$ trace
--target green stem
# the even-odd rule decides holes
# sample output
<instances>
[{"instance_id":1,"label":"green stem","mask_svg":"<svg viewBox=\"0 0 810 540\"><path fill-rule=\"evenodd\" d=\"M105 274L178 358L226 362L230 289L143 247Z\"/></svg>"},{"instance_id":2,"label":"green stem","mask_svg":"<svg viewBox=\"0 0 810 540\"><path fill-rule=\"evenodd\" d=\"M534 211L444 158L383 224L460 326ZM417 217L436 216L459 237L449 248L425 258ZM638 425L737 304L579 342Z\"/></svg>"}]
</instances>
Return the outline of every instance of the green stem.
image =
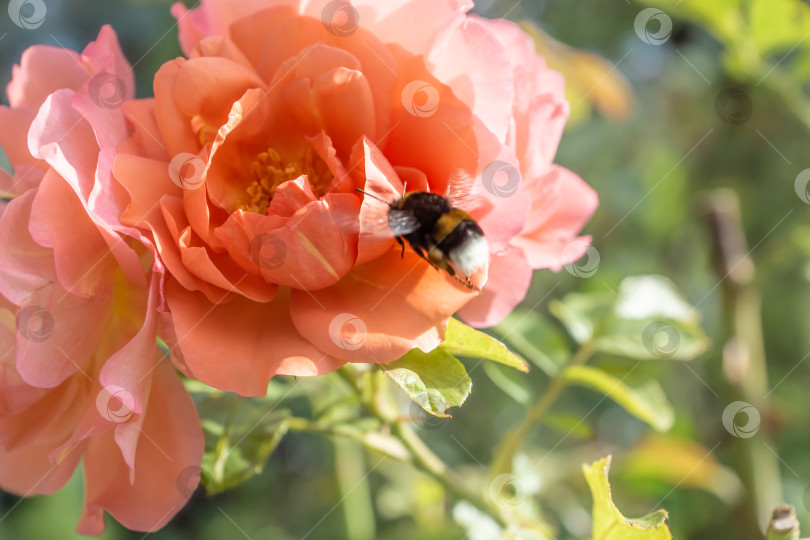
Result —
<instances>
[{"instance_id":1,"label":"green stem","mask_svg":"<svg viewBox=\"0 0 810 540\"><path fill-rule=\"evenodd\" d=\"M514 428L506 435L496 451L492 464L491 473L497 475L511 472L514 456L524 446L526 438L532 429L542 418L557 400L567 386L563 371L552 378L548 388L540 398L529 410L519 425ZM568 362L568 366L585 364L594 352L594 346L592 342L586 342L578 349Z\"/></svg>"},{"instance_id":2,"label":"green stem","mask_svg":"<svg viewBox=\"0 0 810 540\"><path fill-rule=\"evenodd\" d=\"M764 343L761 307L761 294L755 283L755 265L750 257L742 222L739 198L732 189L719 189L707 193L705 200L705 211L712 240L713 262L721 285L724 331L722 351L722 370L729 387L724 397L728 402L741 401L752 404L766 418L769 405L764 397L768 392L767 361ZM766 429L757 433L758 444L737 444L733 447L740 476L747 489L748 496L744 513L751 522L750 527L758 526L764 528L773 504L782 499L781 481L778 458L768 449L773 443Z\"/></svg>"},{"instance_id":3,"label":"green stem","mask_svg":"<svg viewBox=\"0 0 810 540\"><path fill-rule=\"evenodd\" d=\"M439 457L434 453L428 447L407 424L400 421L391 424L392 432L410 451L414 465L440 483L455 497L469 502L488 515L505 529L508 524L495 504L474 491L467 488Z\"/></svg>"},{"instance_id":4,"label":"green stem","mask_svg":"<svg viewBox=\"0 0 810 540\"><path fill-rule=\"evenodd\" d=\"M447 491L457 499L466 500L488 515L505 529L508 524L495 504L485 499L481 494L468 488L457 476L422 440L408 425L382 406L379 394L380 389L373 376L366 379L372 386L371 393L364 386L362 377L350 368L345 366L338 370L339 375L350 384L360 395L369 412L378 419L391 430L391 435L402 443L408 454L408 461L417 468L430 476L445 487Z\"/></svg>"},{"instance_id":5,"label":"green stem","mask_svg":"<svg viewBox=\"0 0 810 540\"><path fill-rule=\"evenodd\" d=\"M239 396L235 394L227 394L230 401L227 420L224 425L224 429L222 434L218 440L216 445L213 463L213 475L219 485L224 477L224 468L227 457L231 449L230 444L230 431L234 421L236 414L241 402Z\"/></svg>"}]
</instances>

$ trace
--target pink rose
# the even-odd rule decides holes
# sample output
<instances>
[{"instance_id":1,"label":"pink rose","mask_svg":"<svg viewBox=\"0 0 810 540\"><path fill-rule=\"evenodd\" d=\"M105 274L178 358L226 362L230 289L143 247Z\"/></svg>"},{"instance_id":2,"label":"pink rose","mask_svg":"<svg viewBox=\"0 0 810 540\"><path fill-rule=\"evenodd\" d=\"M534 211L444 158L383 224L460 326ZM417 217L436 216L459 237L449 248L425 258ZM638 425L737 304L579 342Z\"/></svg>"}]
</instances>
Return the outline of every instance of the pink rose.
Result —
<instances>
[{"instance_id":1,"label":"pink rose","mask_svg":"<svg viewBox=\"0 0 810 540\"><path fill-rule=\"evenodd\" d=\"M101 534L105 509L127 528L153 532L165 525L189 498L188 471L199 471L203 448L202 434L194 406L175 371L156 346L162 268L137 232L119 223L124 192L113 183L110 172L117 146L128 134L119 104L132 96L132 75L112 30L106 26L81 55L53 47L28 48L7 89L11 107L0 107L0 122L5 126L0 140L14 167L14 178L2 175L0 189L15 197L4 207L0 221L0 315L0 344L4 353L0 366L0 487L23 496L56 491L68 480L80 459L84 459L85 507L77 530L84 534Z\"/></svg>"},{"instance_id":2,"label":"pink rose","mask_svg":"<svg viewBox=\"0 0 810 540\"><path fill-rule=\"evenodd\" d=\"M323 2L256 2L209 0L191 12L176 4L181 42L188 58L167 62L155 76L155 98L126 103L124 109L135 131L114 162L114 175L130 196L122 221L152 238L167 272L165 326L179 368L210 385L245 395L264 395L269 378L277 374L312 375L331 371L346 362L391 362L415 347L429 352L442 341L448 318L458 311L474 325L494 325L525 297L532 267L558 267L581 255L588 243L568 248L595 207L597 197L579 178L550 164L567 114L560 80L528 46L531 41L509 23L488 21L466 14L472 3L457 1ZM490 250L489 281L480 296L417 257L409 247L403 256L393 239L370 235L376 202L356 192L356 187L396 199L402 188L444 194L458 174L473 176L472 196L481 202L469 211L483 230ZM343 226L348 219L359 225L359 231Z\"/></svg>"}]
</instances>

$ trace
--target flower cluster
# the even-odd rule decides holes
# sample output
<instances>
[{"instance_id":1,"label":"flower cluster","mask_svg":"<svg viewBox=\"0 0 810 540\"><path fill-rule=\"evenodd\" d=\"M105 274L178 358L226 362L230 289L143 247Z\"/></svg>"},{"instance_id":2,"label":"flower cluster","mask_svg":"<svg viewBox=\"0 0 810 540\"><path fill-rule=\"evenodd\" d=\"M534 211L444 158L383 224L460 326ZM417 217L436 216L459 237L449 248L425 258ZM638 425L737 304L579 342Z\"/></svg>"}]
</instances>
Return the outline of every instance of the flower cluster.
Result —
<instances>
[{"instance_id":1,"label":"flower cluster","mask_svg":"<svg viewBox=\"0 0 810 540\"><path fill-rule=\"evenodd\" d=\"M274 375L312 376L329 372L348 362L383 363L398 359L414 347L428 352L441 344L448 319L455 314L476 327L496 324L525 297L533 268L559 268L583 255L591 239L577 236L597 205L596 194L575 174L551 163L568 113L561 75L547 68L528 37L513 23L470 16L467 0L252 1L205 0L195 10L174 6L185 57L166 62L154 76L154 97L135 100L133 74L108 26L81 54L42 45L26 50L6 91L10 107L0 107L0 143L13 166L12 176L0 169L0 191L8 202L0 209L0 342L0 488L24 495L59 490L83 457L86 498L79 532L100 534L105 510L130 529L158 530L186 503L204 446L199 422L181 376L245 396L262 396ZM483 231L489 250L488 276L482 290L471 289L379 231L379 202L361 192L396 200L404 191L447 194L460 173L469 179L466 196L482 202L468 211ZM156 347L158 336L168 345L168 354Z\"/></svg>"}]
</instances>

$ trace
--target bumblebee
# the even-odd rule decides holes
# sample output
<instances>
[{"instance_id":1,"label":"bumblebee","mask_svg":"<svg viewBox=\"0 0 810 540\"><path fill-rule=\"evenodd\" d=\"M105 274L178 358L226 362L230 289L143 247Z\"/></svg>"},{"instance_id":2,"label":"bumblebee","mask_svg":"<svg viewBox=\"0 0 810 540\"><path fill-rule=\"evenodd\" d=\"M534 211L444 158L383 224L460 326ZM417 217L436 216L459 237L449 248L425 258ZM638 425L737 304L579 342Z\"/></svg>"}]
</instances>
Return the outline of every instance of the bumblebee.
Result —
<instances>
[{"instance_id":1,"label":"bumblebee","mask_svg":"<svg viewBox=\"0 0 810 540\"><path fill-rule=\"evenodd\" d=\"M451 276L472 290L480 290L484 283L474 284L470 277L488 268L489 258L489 248L481 227L466 211L454 206L448 198L438 194L418 191L406 193L404 188L400 198L390 203L375 195L362 190L358 190L388 205L387 223L391 233L402 248L403 257L406 242L418 256L425 260L435 268L445 271Z\"/></svg>"}]
</instances>

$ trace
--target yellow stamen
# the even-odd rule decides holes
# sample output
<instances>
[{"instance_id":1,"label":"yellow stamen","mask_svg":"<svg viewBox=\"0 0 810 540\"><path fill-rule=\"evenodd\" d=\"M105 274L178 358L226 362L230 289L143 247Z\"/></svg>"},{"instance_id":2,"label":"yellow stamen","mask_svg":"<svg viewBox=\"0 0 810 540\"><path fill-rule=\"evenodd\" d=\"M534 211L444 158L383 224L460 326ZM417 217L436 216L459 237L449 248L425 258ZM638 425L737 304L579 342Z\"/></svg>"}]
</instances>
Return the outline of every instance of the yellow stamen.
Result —
<instances>
[{"instance_id":1,"label":"yellow stamen","mask_svg":"<svg viewBox=\"0 0 810 540\"><path fill-rule=\"evenodd\" d=\"M250 167L251 182L246 189L245 202L239 205L240 210L266 214L277 187L285 182L296 179L302 175L306 175L314 193L319 198L324 197L332 182L333 176L326 165L311 147L305 147L293 160L283 161L281 155L273 148L269 148L265 151L259 153Z\"/></svg>"},{"instance_id":2,"label":"yellow stamen","mask_svg":"<svg viewBox=\"0 0 810 540\"><path fill-rule=\"evenodd\" d=\"M217 128L206 123L202 116L198 115L191 118L191 126L193 131L198 137L199 142L202 147L214 140L218 131Z\"/></svg>"}]
</instances>

